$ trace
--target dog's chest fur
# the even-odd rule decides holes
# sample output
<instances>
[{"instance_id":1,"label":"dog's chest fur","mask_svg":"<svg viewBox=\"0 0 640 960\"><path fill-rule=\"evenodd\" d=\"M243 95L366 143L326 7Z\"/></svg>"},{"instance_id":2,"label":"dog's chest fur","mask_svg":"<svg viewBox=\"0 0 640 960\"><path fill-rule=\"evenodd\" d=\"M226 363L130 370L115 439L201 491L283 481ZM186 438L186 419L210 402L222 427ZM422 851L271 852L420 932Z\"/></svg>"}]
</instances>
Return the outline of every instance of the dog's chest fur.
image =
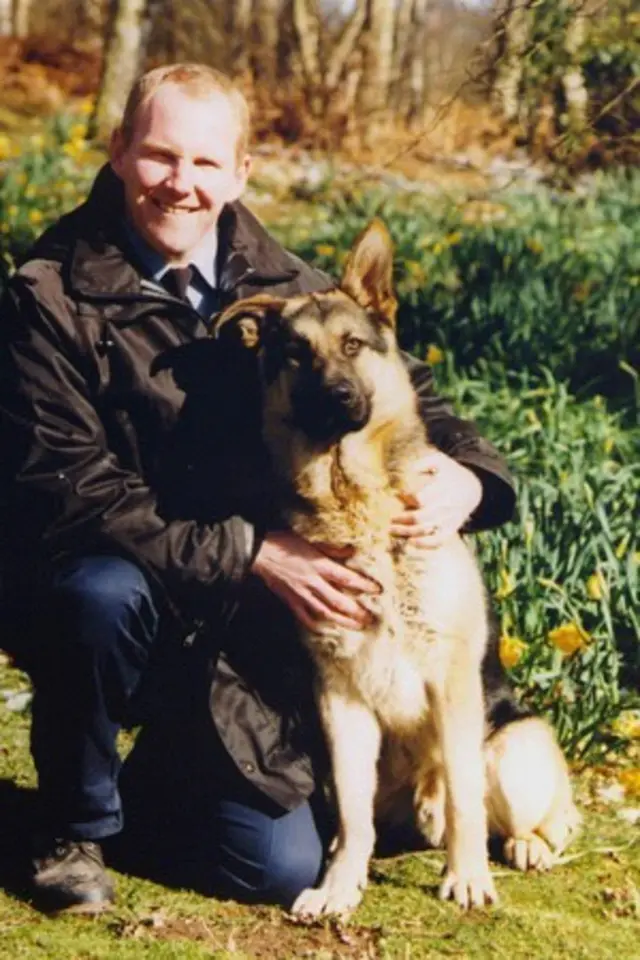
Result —
<instances>
[{"instance_id":1,"label":"dog's chest fur","mask_svg":"<svg viewBox=\"0 0 640 960\"><path fill-rule=\"evenodd\" d=\"M417 489L421 481L414 466L428 449L424 428L417 414L398 427L397 436L371 437L366 429L347 436L327 453L309 456L302 445L288 445L288 479L294 494L284 515L294 531L310 541L352 546L354 553L348 564L381 584L381 595L368 599L375 619L370 627L356 632L329 625L320 633L303 632L323 682L368 705L386 731L411 739L428 719L428 685L441 683L455 656L455 637L468 636L468 616L451 613L465 607L458 595L466 577L477 578L476 568L463 542L457 537L437 551L411 550L389 534L391 521L403 509L399 494Z\"/></svg>"}]
</instances>

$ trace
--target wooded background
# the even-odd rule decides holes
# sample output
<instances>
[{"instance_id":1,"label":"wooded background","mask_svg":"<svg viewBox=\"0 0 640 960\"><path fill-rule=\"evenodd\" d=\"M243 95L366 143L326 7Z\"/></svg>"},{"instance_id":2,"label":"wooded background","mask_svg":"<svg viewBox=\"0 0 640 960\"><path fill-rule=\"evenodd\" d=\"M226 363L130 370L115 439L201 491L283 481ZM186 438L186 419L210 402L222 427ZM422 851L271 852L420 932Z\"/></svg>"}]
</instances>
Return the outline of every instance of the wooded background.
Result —
<instances>
[{"instance_id":1,"label":"wooded background","mask_svg":"<svg viewBox=\"0 0 640 960\"><path fill-rule=\"evenodd\" d=\"M145 67L182 59L205 61L240 79L253 105L256 134L328 148L359 146L373 151L390 131L419 135L434 127L455 102L473 106L464 122L486 127L489 115L493 120L492 136L510 129L520 144L560 157L579 157L597 162L637 160L640 111L640 17L635 0L394 0L147 0L7 0L0 0L0 42L18 43L22 55L38 58L44 45L51 57L56 44L84 54L98 94L90 130L103 139L119 118L126 93L135 75Z\"/></svg>"}]
</instances>

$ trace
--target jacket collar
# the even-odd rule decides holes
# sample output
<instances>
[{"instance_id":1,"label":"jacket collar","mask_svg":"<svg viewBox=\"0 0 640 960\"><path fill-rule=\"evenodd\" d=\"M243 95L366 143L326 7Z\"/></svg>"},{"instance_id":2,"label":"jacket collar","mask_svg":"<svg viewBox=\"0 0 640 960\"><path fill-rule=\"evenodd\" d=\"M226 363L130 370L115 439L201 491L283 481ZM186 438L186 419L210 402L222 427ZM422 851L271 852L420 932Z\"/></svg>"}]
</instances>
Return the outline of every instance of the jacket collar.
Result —
<instances>
[{"instance_id":1,"label":"jacket collar","mask_svg":"<svg viewBox=\"0 0 640 960\"><path fill-rule=\"evenodd\" d=\"M67 278L72 295L85 299L115 302L168 299L169 295L151 281L142 279L145 272L124 230L125 214L123 185L107 163L99 172L87 200L76 213L82 221L66 258ZM299 272L293 260L242 203L237 201L224 207L218 223L217 273L221 290L229 294L242 284L263 287L293 280Z\"/></svg>"}]
</instances>

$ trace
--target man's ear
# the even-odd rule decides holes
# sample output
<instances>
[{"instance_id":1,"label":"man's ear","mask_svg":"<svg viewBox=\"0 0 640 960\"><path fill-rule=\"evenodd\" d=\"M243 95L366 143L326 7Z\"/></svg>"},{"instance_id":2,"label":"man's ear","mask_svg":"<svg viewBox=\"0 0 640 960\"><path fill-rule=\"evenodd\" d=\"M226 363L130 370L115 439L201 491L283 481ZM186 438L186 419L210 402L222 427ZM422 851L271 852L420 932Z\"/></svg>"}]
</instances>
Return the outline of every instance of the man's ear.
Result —
<instances>
[{"instance_id":1,"label":"man's ear","mask_svg":"<svg viewBox=\"0 0 640 960\"><path fill-rule=\"evenodd\" d=\"M382 220L374 219L356 240L348 257L339 288L365 309L374 311L393 328L395 324L397 302L393 290L393 245L387 229Z\"/></svg>"},{"instance_id":2,"label":"man's ear","mask_svg":"<svg viewBox=\"0 0 640 960\"><path fill-rule=\"evenodd\" d=\"M238 301L224 310L218 318L211 335L221 342L231 345L235 344L247 349L257 350L261 342L265 323L269 315L280 315L285 305L285 300L268 294L259 294L255 296Z\"/></svg>"},{"instance_id":3,"label":"man's ear","mask_svg":"<svg viewBox=\"0 0 640 960\"><path fill-rule=\"evenodd\" d=\"M122 166L122 160L125 149L125 145L122 130L117 126L111 134L108 151L110 164L115 173L120 177Z\"/></svg>"}]
</instances>

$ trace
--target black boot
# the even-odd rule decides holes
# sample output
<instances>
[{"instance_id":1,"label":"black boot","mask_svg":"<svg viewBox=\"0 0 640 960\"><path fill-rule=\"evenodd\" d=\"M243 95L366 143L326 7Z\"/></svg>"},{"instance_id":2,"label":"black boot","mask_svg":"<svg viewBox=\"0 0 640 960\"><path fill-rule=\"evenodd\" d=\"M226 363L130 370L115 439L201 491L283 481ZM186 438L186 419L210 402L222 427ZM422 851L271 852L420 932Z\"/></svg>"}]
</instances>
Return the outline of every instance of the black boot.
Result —
<instances>
[{"instance_id":1,"label":"black boot","mask_svg":"<svg viewBox=\"0 0 640 960\"><path fill-rule=\"evenodd\" d=\"M63 910L86 913L100 913L113 903L115 895L114 886L106 871L100 846L96 842L55 839L35 845L35 855L32 860L30 886L34 904L44 910L55 912Z\"/></svg>"}]
</instances>

